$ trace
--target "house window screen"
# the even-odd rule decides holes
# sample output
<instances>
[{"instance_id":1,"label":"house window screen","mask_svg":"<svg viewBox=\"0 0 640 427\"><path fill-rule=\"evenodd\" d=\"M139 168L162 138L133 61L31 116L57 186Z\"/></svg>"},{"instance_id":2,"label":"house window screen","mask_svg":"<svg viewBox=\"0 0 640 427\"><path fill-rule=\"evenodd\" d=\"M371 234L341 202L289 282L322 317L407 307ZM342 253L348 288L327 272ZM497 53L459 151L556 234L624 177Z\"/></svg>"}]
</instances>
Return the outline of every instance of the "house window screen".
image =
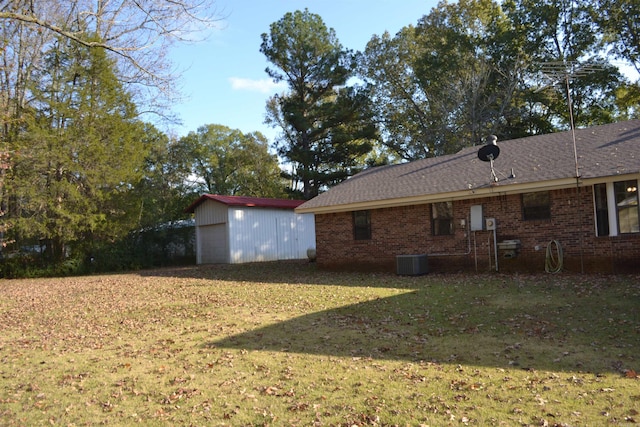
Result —
<instances>
[{"instance_id":1,"label":"house window screen","mask_svg":"<svg viewBox=\"0 0 640 427\"><path fill-rule=\"evenodd\" d=\"M433 235L449 235L453 234L453 211L452 202L432 203L432 225Z\"/></svg>"},{"instance_id":2,"label":"house window screen","mask_svg":"<svg viewBox=\"0 0 640 427\"><path fill-rule=\"evenodd\" d=\"M640 232L638 193L638 181L634 180L614 182L614 190L618 223L618 229L621 234L628 233L635 233Z\"/></svg>"},{"instance_id":3,"label":"house window screen","mask_svg":"<svg viewBox=\"0 0 640 427\"><path fill-rule=\"evenodd\" d=\"M545 191L544 192L526 193L522 195L523 220L543 220L550 219L551 215L549 192Z\"/></svg>"},{"instance_id":4,"label":"house window screen","mask_svg":"<svg viewBox=\"0 0 640 427\"><path fill-rule=\"evenodd\" d=\"M353 216L354 236L355 240L367 240L371 239L371 224L370 211L367 210L363 211L357 211L353 212Z\"/></svg>"}]
</instances>

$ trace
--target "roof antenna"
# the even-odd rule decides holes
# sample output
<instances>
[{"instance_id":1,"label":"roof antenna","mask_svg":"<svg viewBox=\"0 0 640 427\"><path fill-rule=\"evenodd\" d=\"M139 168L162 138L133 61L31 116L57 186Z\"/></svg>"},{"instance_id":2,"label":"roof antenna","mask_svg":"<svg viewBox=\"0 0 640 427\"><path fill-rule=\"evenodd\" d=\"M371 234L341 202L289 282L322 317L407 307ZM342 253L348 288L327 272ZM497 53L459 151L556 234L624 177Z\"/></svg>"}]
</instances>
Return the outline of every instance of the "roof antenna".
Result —
<instances>
[{"instance_id":1,"label":"roof antenna","mask_svg":"<svg viewBox=\"0 0 640 427\"><path fill-rule=\"evenodd\" d=\"M497 137L494 135L489 135L485 140L486 144L479 149L477 155L479 159L485 162L489 162L491 170L491 178L492 182L498 182L498 178L495 172L493 165L493 161L499 157L500 149L497 145Z\"/></svg>"}]
</instances>

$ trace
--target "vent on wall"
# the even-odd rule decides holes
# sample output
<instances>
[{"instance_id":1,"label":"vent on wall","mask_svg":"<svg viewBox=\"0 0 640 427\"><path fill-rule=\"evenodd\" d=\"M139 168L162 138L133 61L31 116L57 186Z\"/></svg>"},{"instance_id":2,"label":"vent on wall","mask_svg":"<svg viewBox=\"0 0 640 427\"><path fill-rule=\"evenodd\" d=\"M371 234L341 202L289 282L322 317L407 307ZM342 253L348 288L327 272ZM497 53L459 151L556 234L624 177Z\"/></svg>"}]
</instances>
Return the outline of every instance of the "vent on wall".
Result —
<instances>
[{"instance_id":1,"label":"vent on wall","mask_svg":"<svg viewBox=\"0 0 640 427\"><path fill-rule=\"evenodd\" d=\"M398 275L420 275L428 273L428 262L426 254L418 254L416 255L400 255L396 256L397 272Z\"/></svg>"}]
</instances>

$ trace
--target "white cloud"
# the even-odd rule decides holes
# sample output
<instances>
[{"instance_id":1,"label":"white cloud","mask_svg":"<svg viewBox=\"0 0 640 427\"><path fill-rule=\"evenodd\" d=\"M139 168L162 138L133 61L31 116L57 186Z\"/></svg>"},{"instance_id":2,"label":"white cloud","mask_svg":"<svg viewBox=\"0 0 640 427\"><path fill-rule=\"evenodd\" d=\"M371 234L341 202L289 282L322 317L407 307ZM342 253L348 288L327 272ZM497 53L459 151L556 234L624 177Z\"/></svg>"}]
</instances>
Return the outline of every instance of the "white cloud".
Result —
<instances>
[{"instance_id":1,"label":"white cloud","mask_svg":"<svg viewBox=\"0 0 640 427\"><path fill-rule=\"evenodd\" d=\"M259 79L259 80L244 78L235 77L231 77L229 80L233 89L236 90L244 90L265 93L272 93L286 89L286 83L282 82L278 83L274 83L271 79Z\"/></svg>"}]
</instances>

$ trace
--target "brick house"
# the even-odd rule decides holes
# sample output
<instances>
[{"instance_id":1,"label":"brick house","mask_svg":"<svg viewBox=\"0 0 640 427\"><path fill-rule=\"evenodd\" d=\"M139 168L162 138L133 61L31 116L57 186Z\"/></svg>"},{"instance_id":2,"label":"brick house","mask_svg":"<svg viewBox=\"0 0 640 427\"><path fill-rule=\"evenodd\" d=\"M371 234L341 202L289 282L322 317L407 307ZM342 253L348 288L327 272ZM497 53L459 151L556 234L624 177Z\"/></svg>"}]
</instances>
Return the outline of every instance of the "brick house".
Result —
<instances>
[{"instance_id":1,"label":"brick house","mask_svg":"<svg viewBox=\"0 0 640 427\"><path fill-rule=\"evenodd\" d=\"M296 213L315 213L317 263L322 268L400 271L400 263L406 256L427 264L424 272L466 271L537 272L541 271L596 272L640 272L640 216L638 204L638 189L640 177L640 119L576 130L575 135L570 131L497 142L499 151L493 160L481 147L470 147L451 155L368 169L298 207Z\"/></svg>"}]
</instances>

